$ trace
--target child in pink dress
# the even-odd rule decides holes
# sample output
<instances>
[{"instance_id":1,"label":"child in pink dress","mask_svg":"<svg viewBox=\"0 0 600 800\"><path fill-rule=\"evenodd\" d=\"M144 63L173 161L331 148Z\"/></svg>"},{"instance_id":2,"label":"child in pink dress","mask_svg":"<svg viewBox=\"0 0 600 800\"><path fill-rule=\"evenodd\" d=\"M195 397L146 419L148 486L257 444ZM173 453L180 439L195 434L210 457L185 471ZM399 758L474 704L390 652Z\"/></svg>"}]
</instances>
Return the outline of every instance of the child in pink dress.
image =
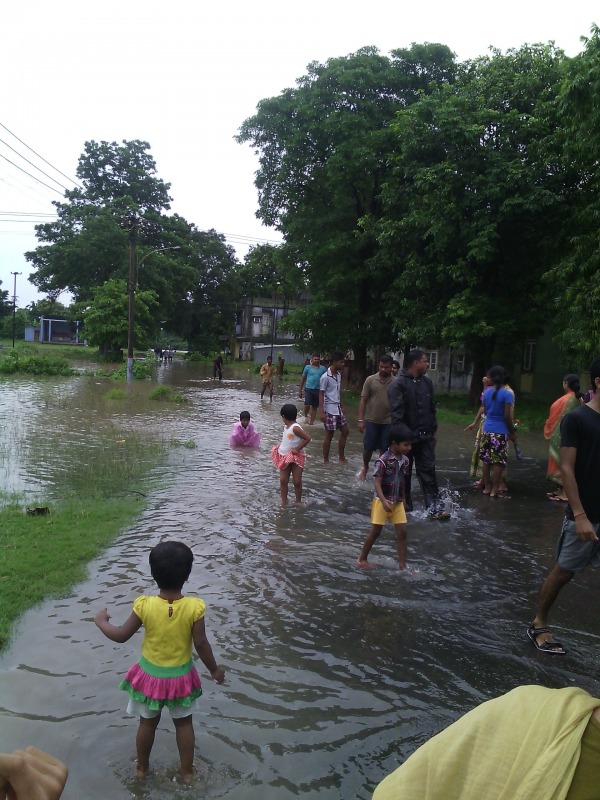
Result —
<instances>
[{"instance_id":1,"label":"child in pink dress","mask_svg":"<svg viewBox=\"0 0 600 800\"><path fill-rule=\"evenodd\" d=\"M298 410L294 404L285 404L280 411L284 425L284 429L281 444L273 447L271 451L271 459L274 465L280 472L280 483L281 505L287 505L289 480L291 475L294 487L296 504L301 504L302 494L302 473L305 461L305 454L302 449L311 441L311 437L296 422Z\"/></svg>"},{"instance_id":2,"label":"child in pink dress","mask_svg":"<svg viewBox=\"0 0 600 800\"><path fill-rule=\"evenodd\" d=\"M205 604L200 598L184 597L180 591L192 572L193 554L190 548L181 542L168 541L159 544L151 550L149 558L151 573L160 590L158 596L140 596L134 601L132 613L122 626L110 624L108 611L104 608L96 614L94 621L107 638L118 643L127 642L143 624L144 630L141 658L127 673L119 687L129 693L128 714L139 716L139 726L136 741L137 757L136 772L137 778L145 778L148 772L150 755L162 709L167 707L174 722L184 784L191 784L194 775L193 760L195 739L192 718L197 698L202 694L201 683L192 659L192 645L215 681L220 684L224 681L225 673L223 667L217 664L206 635L204 622Z\"/></svg>"},{"instance_id":3,"label":"child in pink dress","mask_svg":"<svg viewBox=\"0 0 600 800\"><path fill-rule=\"evenodd\" d=\"M250 413L246 411L241 411L239 421L233 424L232 430L229 441L231 447L260 447L260 435L256 430L251 420Z\"/></svg>"}]
</instances>

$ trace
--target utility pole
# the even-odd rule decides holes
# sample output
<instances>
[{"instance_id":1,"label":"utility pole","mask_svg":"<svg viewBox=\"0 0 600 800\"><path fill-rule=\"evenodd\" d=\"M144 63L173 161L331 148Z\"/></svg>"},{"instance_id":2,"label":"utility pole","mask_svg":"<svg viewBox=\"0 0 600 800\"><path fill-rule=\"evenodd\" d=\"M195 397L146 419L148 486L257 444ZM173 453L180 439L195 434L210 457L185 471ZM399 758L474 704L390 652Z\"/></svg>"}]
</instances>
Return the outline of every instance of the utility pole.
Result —
<instances>
[{"instance_id":1,"label":"utility pole","mask_svg":"<svg viewBox=\"0 0 600 800\"><path fill-rule=\"evenodd\" d=\"M23 274L19 272L11 272L14 278L13 299L13 316L12 339L12 344L13 350L15 347L15 339L16 317L16 281L17 275Z\"/></svg>"},{"instance_id":2,"label":"utility pole","mask_svg":"<svg viewBox=\"0 0 600 800\"><path fill-rule=\"evenodd\" d=\"M133 378L134 340L135 293L137 282L137 257L136 253L137 235L137 216L131 217L131 225L129 233L129 270L128 293L128 339L127 362L127 369L126 376L127 382L131 382Z\"/></svg>"}]
</instances>

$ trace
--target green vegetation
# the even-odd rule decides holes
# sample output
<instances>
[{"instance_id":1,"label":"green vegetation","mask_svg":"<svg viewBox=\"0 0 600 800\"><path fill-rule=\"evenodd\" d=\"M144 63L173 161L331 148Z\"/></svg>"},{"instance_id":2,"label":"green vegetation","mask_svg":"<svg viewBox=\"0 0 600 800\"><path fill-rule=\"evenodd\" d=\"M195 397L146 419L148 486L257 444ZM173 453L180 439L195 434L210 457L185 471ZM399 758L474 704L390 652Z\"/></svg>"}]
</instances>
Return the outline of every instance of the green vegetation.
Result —
<instances>
[{"instance_id":1,"label":"green vegetation","mask_svg":"<svg viewBox=\"0 0 600 800\"><path fill-rule=\"evenodd\" d=\"M188 402L188 398L180 393L176 393L171 387L161 385L152 390L149 395L149 400L160 401L165 401L183 404Z\"/></svg>"},{"instance_id":2,"label":"green vegetation","mask_svg":"<svg viewBox=\"0 0 600 800\"><path fill-rule=\"evenodd\" d=\"M73 370L67 360L59 355L51 354L40 355L30 348L14 348L0 355L0 374L9 374L22 373L34 375L58 375L67 376L73 374Z\"/></svg>"}]
</instances>

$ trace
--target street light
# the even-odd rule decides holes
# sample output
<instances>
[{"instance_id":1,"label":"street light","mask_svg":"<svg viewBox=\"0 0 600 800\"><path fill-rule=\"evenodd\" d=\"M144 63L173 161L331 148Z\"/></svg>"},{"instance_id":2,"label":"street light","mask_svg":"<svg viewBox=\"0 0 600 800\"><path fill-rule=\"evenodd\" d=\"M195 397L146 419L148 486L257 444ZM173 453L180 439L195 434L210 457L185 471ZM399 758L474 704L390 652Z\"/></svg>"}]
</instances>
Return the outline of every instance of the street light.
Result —
<instances>
[{"instance_id":1,"label":"street light","mask_svg":"<svg viewBox=\"0 0 600 800\"><path fill-rule=\"evenodd\" d=\"M13 315L12 338L12 346L14 350L15 344L15 339L16 317L16 279L17 275L23 274L19 272L11 272L14 278L13 301Z\"/></svg>"},{"instance_id":2,"label":"street light","mask_svg":"<svg viewBox=\"0 0 600 800\"><path fill-rule=\"evenodd\" d=\"M144 262L150 255L172 249L181 249L181 246L172 246L157 248L151 251L144 256L138 264L137 262L134 237L133 237L130 252L130 263L128 289L128 344L127 367L127 382L133 381L133 367L134 333L135 301L135 291L137 283L137 277L138 271Z\"/></svg>"}]
</instances>

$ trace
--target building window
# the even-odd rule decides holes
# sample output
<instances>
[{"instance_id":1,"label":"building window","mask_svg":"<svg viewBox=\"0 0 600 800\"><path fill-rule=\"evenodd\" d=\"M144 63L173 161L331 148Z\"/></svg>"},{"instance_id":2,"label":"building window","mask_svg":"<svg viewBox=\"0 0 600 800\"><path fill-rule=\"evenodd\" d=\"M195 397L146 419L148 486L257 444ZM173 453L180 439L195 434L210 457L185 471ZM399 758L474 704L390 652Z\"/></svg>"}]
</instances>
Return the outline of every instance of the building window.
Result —
<instances>
[{"instance_id":1,"label":"building window","mask_svg":"<svg viewBox=\"0 0 600 800\"><path fill-rule=\"evenodd\" d=\"M459 372L464 372L465 370L465 354L463 353L458 353L456 359L456 371Z\"/></svg>"},{"instance_id":2,"label":"building window","mask_svg":"<svg viewBox=\"0 0 600 800\"><path fill-rule=\"evenodd\" d=\"M425 353L429 362L429 370L437 370L437 358L438 354L437 351L430 351Z\"/></svg>"},{"instance_id":3,"label":"building window","mask_svg":"<svg viewBox=\"0 0 600 800\"><path fill-rule=\"evenodd\" d=\"M525 345L522 368L522 372L532 372L534 368L535 357L536 341L534 340L529 340Z\"/></svg>"},{"instance_id":4,"label":"building window","mask_svg":"<svg viewBox=\"0 0 600 800\"><path fill-rule=\"evenodd\" d=\"M258 324L261 323L262 319L262 317L260 316L254 316L252 317L252 321L254 324Z\"/></svg>"}]
</instances>

